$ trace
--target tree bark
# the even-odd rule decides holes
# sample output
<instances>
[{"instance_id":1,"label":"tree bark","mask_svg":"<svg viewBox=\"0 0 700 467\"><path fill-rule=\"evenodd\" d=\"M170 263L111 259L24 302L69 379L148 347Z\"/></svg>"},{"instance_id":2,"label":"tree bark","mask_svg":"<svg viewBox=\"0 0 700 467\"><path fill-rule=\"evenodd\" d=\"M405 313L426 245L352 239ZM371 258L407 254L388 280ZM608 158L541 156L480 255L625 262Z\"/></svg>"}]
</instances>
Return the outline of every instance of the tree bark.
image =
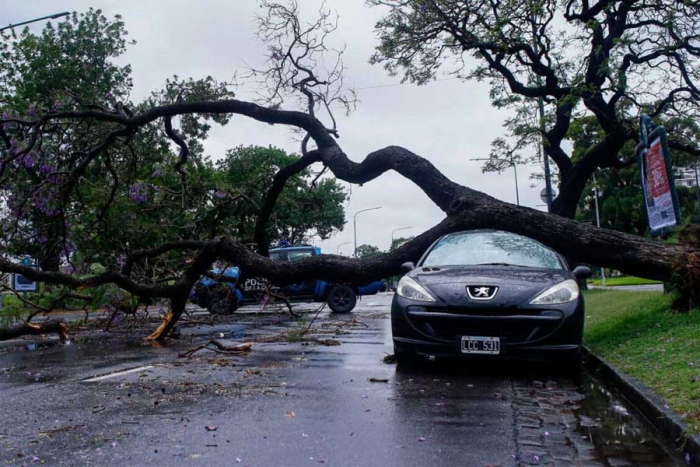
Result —
<instances>
[{"instance_id":1,"label":"tree bark","mask_svg":"<svg viewBox=\"0 0 700 467\"><path fill-rule=\"evenodd\" d=\"M41 324L25 323L19 326L7 328L0 328L0 341L14 339L26 335L39 335L57 332L61 343L67 341L67 326L63 323L59 321L49 321Z\"/></svg>"},{"instance_id":2,"label":"tree bark","mask_svg":"<svg viewBox=\"0 0 700 467\"><path fill-rule=\"evenodd\" d=\"M154 332L149 335L146 339L148 341L160 341L166 338L177 322L185 311L186 299L172 299L170 309L166 314L163 321Z\"/></svg>"}]
</instances>

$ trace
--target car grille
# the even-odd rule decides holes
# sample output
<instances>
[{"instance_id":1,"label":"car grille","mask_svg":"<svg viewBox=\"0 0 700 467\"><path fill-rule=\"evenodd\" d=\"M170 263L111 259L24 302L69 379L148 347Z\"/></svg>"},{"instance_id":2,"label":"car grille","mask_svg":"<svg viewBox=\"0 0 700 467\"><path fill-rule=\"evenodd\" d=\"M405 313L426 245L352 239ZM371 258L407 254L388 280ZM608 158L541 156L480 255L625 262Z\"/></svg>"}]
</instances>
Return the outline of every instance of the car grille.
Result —
<instances>
[{"instance_id":1,"label":"car grille","mask_svg":"<svg viewBox=\"0 0 700 467\"><path fill-rule=\"evenodd\" d=\"M563 316L560 312L549 310L525 309L470 309L438 308L408 307L407 316L410 323L422 333L432 338L447 341L454 342L462 336L479 336L500 337L510 343L519 343L533 341L547 337L561 325Z\"/></svg>"}]
</instances>

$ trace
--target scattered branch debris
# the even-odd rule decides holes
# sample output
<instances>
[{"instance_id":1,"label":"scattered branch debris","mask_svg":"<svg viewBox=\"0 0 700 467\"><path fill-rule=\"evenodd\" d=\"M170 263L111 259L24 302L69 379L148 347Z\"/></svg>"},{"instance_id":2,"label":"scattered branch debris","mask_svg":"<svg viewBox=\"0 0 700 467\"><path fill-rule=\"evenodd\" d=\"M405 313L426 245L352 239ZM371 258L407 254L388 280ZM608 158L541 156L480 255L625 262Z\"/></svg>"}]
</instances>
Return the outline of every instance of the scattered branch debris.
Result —
<instances>
[{"instance_id":1,"label":"scattered branch debris","mask_svg":"<svg viewBox=\"0 0 700 467\"><path fill-rule=\"evenodd\" d=\"M386 378L380 378L370 377L369 379L368 377L368 381L374 383L388 383L390 379Z\"/></svg>"},{"instance_id":2,"label":"scattered branch debris","mask_svg":"<svg viewBox=\"0 0 700 467\"><path fill-rule=\"evenodd\" d=\"M250 351L252 347L252 343L250 342L229 346L223 344L217 340L211 339L206 343L182 353L178 354L178 358L190 358L197 352L204 349L213 351L218 353L229 354L242 354Z\"/></svg>"}]
</instances>

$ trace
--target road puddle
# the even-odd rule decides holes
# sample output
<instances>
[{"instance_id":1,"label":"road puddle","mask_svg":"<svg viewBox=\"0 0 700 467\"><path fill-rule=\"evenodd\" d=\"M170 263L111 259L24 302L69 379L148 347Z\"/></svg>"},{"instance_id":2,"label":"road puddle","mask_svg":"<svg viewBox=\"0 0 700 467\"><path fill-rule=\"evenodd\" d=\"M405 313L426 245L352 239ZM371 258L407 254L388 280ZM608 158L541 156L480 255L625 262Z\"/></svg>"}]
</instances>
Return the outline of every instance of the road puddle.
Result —
<instances>
[{"instance_id":1,"label":"road puddle","mask_svg":"<svg viewBox=\"0 0 700 467\"><path fill-rule=\"evenodd\" d=\"M655 432L654 428L646 425L637 415L632 413L634 409L622 402L620 397L605 388L594 378L584 373L579 384L579 389L585 397L577 403L580 408L573 411L580 417L576 431L581 435L581 439L593 444L596 458L612 466L624 465L645 466L677 466L686 465L684 454L676 452L673 448L665 446Z\"/></svg>"},{"instance_id":2,"label":"road puddle","mask_svg":"<svg viewBox=\"0 0 700 467\"><path fill-rule=\"evenodd\" d=\"M603 466L609 467L626 466L685 466L684 453L679 453L665 443L652 427L648 426L621 398L606 388L596 379L584 372L579 375L560 376L539 374L539 378L516 378L513 383L516 437L522 465L550 465L555 462L570 465Z\"/></svg>"}]
</instances>

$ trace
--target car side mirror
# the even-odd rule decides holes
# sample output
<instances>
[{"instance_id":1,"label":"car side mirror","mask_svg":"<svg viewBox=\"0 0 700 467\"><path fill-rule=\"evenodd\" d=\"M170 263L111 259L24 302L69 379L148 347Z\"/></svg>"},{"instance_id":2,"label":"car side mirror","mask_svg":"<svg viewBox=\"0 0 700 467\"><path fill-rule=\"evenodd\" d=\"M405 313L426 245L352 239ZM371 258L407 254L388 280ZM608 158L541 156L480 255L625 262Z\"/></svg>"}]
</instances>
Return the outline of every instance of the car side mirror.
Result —
<instances>
[{"instance_id":1,"label":"car side mirror","mask_svg":"<svg viewBox=\"0 0 700 467\"><path fill-rule=\"evenodd\" d=\"M573 275L578 279L587 279L591 277L592 276L592 272L590 268L586 266L577 266L573 271Z\"/></svg>"},{"instance_id":2,"label":"car side mirror","mask_svg":"<svg viewBox=\"0 0 700 467\"><path fill-rule=\"evenodd\" d=\"M406 262L401 265L400 270L402 274L405 274L415 269L415 263L413 262Z\"/></svg>"}]
</instances>

